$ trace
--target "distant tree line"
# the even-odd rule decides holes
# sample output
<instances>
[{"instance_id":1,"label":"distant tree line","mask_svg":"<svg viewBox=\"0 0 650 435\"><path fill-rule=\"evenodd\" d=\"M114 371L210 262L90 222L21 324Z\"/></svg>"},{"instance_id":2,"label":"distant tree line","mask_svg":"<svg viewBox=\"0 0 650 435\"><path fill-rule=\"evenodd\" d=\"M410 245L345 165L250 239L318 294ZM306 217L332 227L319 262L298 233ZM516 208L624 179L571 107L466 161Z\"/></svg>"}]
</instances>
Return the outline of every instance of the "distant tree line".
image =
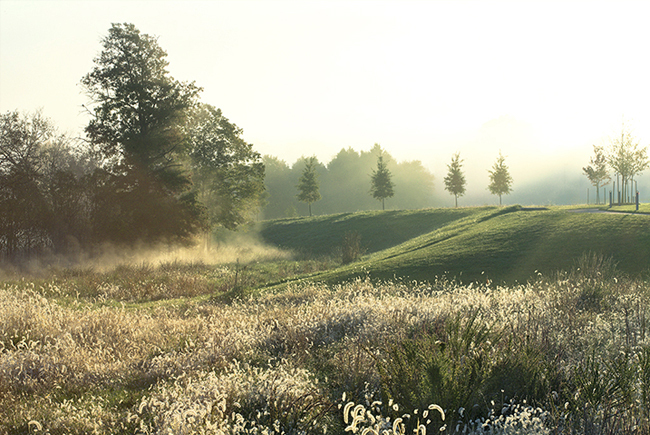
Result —
<instances>
[{"instance_id":1,"label":"distant tree line","mask_svg":"<svg viewBox=\"0 0 650 435\"><path fill-rule=\"evenodd\" d=\"M262 218L269 219L311 214L312 204L316 215L377 209L377 201L381 201L382 209L386 207L386 199L390 199L389 208L414 209L434 206L434 176L418 161L396 162L394 158L376 143L369 151L356 151L351 148L343 149L327 164L320 163L315 157L302 157L291 165L273 156L264 156L266 197L262 209ZM309 192L317 194L309 196Z\"/></svg>"},{"instance_id":2,"label":"distant tree line","mask_svg":"<svg viewBox=\"0 0 650 435\"><path fill-rule=\"evenodd\" d=\"M261 156L241 138L242 130L228 120L220 110L199 101L200 88L194 84L176 81L168 74L166 55L154 37L142 33L131 24L113 24L103 41L103 51L94 61L94 68L81 81L90 102L87 108L91 118L82 141L57 134L53 124L39 113L27 114L9 112L0 116L0 258L15 259L35 254L89 251L105 243L124 245L160 243L187 244L217 224L231 229L246 221L256 212L264 187L264 167Z\"/></svg>"}]
</instances>

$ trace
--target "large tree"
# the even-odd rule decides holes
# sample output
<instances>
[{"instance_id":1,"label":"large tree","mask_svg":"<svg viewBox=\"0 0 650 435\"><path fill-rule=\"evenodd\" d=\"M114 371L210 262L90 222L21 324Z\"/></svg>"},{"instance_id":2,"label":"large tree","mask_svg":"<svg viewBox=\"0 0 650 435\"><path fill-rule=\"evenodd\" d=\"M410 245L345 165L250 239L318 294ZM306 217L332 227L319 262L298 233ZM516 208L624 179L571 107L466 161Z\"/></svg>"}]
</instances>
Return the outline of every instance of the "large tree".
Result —
<instances>
[{"instance_id":1,"label":"large tree","mask_svg":"<svg viewBox=\"0 0 650 435\"><path fill-rule=\"evenodd\" d=\"M202 103L193 111L189 125L189 136L190 144L189 155L193 181L199 194L198 199L206 206L211 225L221 225L229 229L234 229L240 224L246 222L259 207L260 198L264 190L264 166L260 154L254 150L251 144L245 142L241 136L243 131L224 116L221 110Z\"/></svg>"},{"instance_id":2,"label":"large tree","mask_svg":"<svg viewBox=\"0 0 650 435\"><path fill-rule=\"evenodd\" d=\"M460 153L457 153L452 156L451 164L447 165L448 169L448 173L444 179L445 189L455 196L455 206L458 207L458 197L463 196L465 192L465 188L466 182L465 177L462 171L462 161L460 158Z\"/></svg>"},{"instance_id":3,"label":"large tree","mask_svg":"<svg viewBox=\"0 0 650 435\"><path fill-rule=\"evenodd\" d=\"M590 160L590 165L582 168L584 173L590 181L592 185L596 187L596 201L598 205L600 202L600 189L601 185L608 182L610 178L607 165L607 160L603 148L595 145L593 146L594 154Z\"/></svg>"},{"instance_id":4,"label":"large tree","mask_svg":"<svg viewBox=\"0 0 650 435\"><path fill-rule=\"evenodd\" d=\"M487 189L493 194L499 196L499 205L502 205L502 196L510 193L512 189L512 178L509 173L509 169L505 164L505 158L500 151L497 159L491 170L489 170L490 182Z\"/></svg>"},{"instance_id":5,"label":"large tree","mask_svg":"<svg viewBox=\"0 0 650 435\"><path fill-rule=\"evenodd\" d=\"M169 187L174 187L169 172L179 170L177 156L184 151L186 143L183 129L188 109L195 105L200 88L191 83L181 83L172 78L167 71L167 53L159 46L155 37L142 33L132 24L112 24L107 37L102 40L104 51L94 60L95 68L82 79L82 83L93 105L92 112L93 117L86 129L88 136L93 143L99 145L105 156L126 160L126 165L135 165L165 181Z\"/></svg>"},{"instance_id":6,"label":"large tree","mask_svg":"<svg viewBox=\"0 0 650 435\"><path fill-rule=\"evenodd\" d=\"M309 212L309 216L312 217L311 204L321 199L319 188L318 175L317 177L316 168L317 160L315 156L305 159L305 166L299 180L297 187L299 191L297 198L300 201L308 204Z\"/></svg>"},{"instance_id":7,"label":"large tree","mask_svg":"<svg viewBox=\"0 0 650 435\"><path fill-rule=\"evenodd\" d=\"M374 198L382 202L382 210L385 210L385 199L394 196L394 184L391 180L392 176L385 163L382 154L379 154L377 161L377 169L372 171L371 180L371 187L370 192L373 197Z\"/></svg>"},{"instance_id":8,"label":"large tree","mask_svg":"<svg viewBox=\"0 0 650 435\"><path fill-rule=\"evenodd\" d=\"M188 144L185 128L188 112L196 103L199 90L193 83L181 83L172 78L167 71L166 53L158 44L156 38L142 33L131 24L112 24L107 37L102 40L103 50L95 60L94 69L81 80L92 103L90 110L93 118L85 129L90 142L101 150L107 174L104 181L104 207L99 208L99 218L104 219L102 229L113 229L105 237L125 242L141 239L151 241L166 239L174 241L185 241L206 227L201 208L191 189L190 178L182 163Z\"/></svg>"}]
</instances>

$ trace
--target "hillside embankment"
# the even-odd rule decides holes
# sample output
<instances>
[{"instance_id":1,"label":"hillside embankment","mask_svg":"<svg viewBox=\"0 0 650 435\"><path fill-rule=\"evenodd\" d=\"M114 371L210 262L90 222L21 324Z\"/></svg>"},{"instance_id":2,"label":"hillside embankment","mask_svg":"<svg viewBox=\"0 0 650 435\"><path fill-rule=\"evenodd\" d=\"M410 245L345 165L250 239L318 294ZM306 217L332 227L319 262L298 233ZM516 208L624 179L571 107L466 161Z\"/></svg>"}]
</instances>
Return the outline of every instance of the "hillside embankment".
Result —
<instances>
[{"instance_id":1,"label":"hillside embankment","mask_svg":"<svg viewBox=\"0 0 650 435\"><path fill-rule=\"evenodd\" d=\"M309 279L331 283L344 281L365 276L380 280L399 279L425 281L443 276L461 281L524 282L541 274L550 274L573 267L587 252L613 260L621 272L636 276L646 274L650 267L650 215L622 213L576 213L575 209L559 208L526 208L513 206L504 208L484 207L453 209L432 209L408 211L366 212L270 221L263 224L260 233L264 242L307 255L336 255L340 252L346 232L358 234L363 254L358 261L336 269L312 275Z\"/></svg>"}]
</instances>

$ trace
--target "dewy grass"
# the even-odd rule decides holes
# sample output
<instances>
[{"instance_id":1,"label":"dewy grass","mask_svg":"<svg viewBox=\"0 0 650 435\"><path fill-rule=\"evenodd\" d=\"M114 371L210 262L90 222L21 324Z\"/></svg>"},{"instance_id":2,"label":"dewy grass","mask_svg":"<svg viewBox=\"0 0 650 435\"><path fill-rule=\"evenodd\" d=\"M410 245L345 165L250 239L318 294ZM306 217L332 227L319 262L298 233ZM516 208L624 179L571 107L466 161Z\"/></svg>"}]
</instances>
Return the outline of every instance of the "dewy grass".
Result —
<instances>
[{"instance_id":1,"label":"dewy grass","mask_svg":"<svg viewBox=\"0 0 650 435\"><path fill-rule=\"evenodd\" d=\"M337 265L338 261L331 258L322 258L293 261L285 260L271 262L242 262L219 264L207 264L200 262L183 263L178 261L156 265L150 263L124 264L107 271L99 271L92 268L78 269L52 269L44 270L40 273L41 277L28 282L15 278L7 282L13 282L17 288L23 288L27 285L32 286L41 295L60 300L74 298L92 302L146 302L186 298L216 296L236 290L251 289L303 275L329 269Z\"/></svg>"},{"instance_id":2,"label":"dewy grass","mask_svg":"<svg viewBox=\"0 0 650 435\"><path fill-rule=\"evenodd\" d=\"M490 280L499 283L523 283L534 278L536 270L548 275L557 270L568 270L586 252L598 253L617 262L619 270L639 277L650 270L650 216L609 213L576 213L563 209L527 210L514 206L501 208L475 208L453 214L447 210L437 209L403 212L417 224L409 237L391 237L390 215L365 213L267 222L262 232L269 242L295 249L333 249L346 231L352 229L359 232L369 255L350 265L320 274L314 279L322 282L335 283L369 275L372 279L390 280L396 277L419 281L434 280L436 276L449 276L463 282Z\"/></svg>"},{"instance_id":3,"label":"dewy grass","mask_svg":"<svg viewBox=\"0 0 650 435\"><path fill-rule=\"evenodd\" d=\"M131 302L125 306L112 298L120 292L106 292L102 298L76 295L83 282L95 289L119 285L147 288L146 282L170 285L176 272L197 287L211 271L198 264L187 266L128 268L104 274L89 271L58 275L56 280L14 281L0 284L0 433L227 433L344 434L351 421L344 422L343 408L352 401L348 416L361 404L376 420L356 409L357 433L370 433L380 419L391 418L388 429L414 429L432 417L426 433L477 433L489 427L493 433L649 433L648 307L650 303L649 282L621 277L614 268L611 279L577 267L562 274L515 286L463 285L443 278L425 285L412 282L374 282L362 279L332 286L312 283L295 284L280 292L264 292L253 298L236 299L228 303L188 298L172 304ZM595 281L601 289L597 305L584 303L584 286ZM437 404L446 415L443 423L440 412L427 408ZM581 265L605 264L587 257Z\"/></svg>"}]
</instances>

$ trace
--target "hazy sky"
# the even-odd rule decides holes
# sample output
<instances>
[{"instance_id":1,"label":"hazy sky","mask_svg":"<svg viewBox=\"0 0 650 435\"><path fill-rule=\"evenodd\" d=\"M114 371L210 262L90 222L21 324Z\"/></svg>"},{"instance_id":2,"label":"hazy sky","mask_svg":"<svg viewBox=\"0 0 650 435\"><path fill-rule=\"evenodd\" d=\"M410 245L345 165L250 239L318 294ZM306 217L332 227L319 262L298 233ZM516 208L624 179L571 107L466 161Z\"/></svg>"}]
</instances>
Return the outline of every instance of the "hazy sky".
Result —
<instances>
[{"instance_id":1,"label":"hazy sky","mask_svg":"<svg viewBox=\"0 0 650 435\"><path fill-rule=\"evenodd\" d=\"M144 33L159 36L159 44L167 51L171 75L178 80L193 81L204 88L201 100L221 108L230 120L244 129L244 138L262 153L275 155L291 163L302 155L315 155L327 163L343 146L365 151L377 142L399 160L421 160L441 182L452 154L459 150L469 170L480 172L476 180L485 178L500 149L507 156L516 182L558 164L577 170L588 163L592 144L606 143L607 137L618 132L624 118L643 145L650 143L650 2L640 1L398 1L274 1L133 1L0 0L0 111L42 109L62 130L80 135L88 120L80 105L87 101L79 84L101 50L101 41L113 22L131 22Z\"/></svg>"}]
</instances>

